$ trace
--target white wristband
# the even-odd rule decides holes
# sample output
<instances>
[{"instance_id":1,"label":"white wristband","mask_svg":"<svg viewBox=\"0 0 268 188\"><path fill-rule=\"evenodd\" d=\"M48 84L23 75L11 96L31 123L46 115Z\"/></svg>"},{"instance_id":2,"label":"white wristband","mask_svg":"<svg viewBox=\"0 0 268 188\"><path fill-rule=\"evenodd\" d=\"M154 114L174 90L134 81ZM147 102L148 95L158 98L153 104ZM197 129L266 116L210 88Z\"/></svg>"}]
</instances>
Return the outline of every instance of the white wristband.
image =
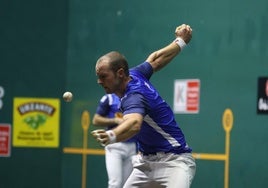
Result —
<instances>
[{"instance_id":1,"label":"white wristband","mask_svg":"<svg viewBox=\"0 0 268 188\"><path fill-rule=\"evenodd\" d=\"M115 143L116 141L116 136L113 130L108 130L107 132L106 130L106 134L108 135L110 142L109 140L109 144Z\"/></svg>"},{"instance_id":2,"label":"white wristband","mask_svg":"<svg viewBox=\"0 0 268 188\"><path fill-rule=\"evenodd\" d=\"M177 37L174 41L180 48L181 50L187 45L183 39L179 37Z\"/></svg>"}]
</instances>

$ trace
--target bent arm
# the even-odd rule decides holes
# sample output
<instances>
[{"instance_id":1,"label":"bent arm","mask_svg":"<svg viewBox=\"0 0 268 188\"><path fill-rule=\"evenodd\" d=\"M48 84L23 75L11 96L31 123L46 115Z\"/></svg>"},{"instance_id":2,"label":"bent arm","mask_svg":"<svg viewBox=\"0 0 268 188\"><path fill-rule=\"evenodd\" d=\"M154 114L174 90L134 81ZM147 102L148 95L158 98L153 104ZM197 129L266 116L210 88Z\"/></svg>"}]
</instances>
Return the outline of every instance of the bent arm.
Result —
<instances>
[{"instance_id":1,"label":"bent arm","mask_svg":"<svg viewBox=\"0 0 268 188\"><path fill-rule=\"evenodd\" d=\"M123 116L123 122L115 128L113 130L116 136L116 140L117 142L124 141L132 137L137 134L140 130L142 125L143 117L141 114L135 113L131 113L133 114L128 114Z\"/></svg>"},{"instance_id":2,"label":"bent arm","mask_svg":"<svg viewBox=\"0 0 268 188\"><path fill-rule=\"evenodd\" d=\"M128 139L133 137L135 135L140 131L143 119L143 116L137 113L134 113L126 115L123 117L124 121L122 123L115 128L111 130L105 131L104 129L100 129L92 131L91 133L94 138L103 146L105 146L112 143L124 141Z\"/></svg>"},{"instance_id":3,"label":"bent arm","mask_svg":"<svg viewBox=\"0 0 268 188\"><path fill-rule=\"evenodd\" d=\"M173 42L161 49L156 51L149 55L146 61L150 63L154 71L155 72L161 69L169 63L175 57L179 54L181 50L181 46L177 45L179 44L175 42ZM180 38L187 44L189 43L192 37L192 30L189 25L182 24L182 25L177 27L175 31L175 37L177 38L179 37Z\"/></svg>"}]
</instances>

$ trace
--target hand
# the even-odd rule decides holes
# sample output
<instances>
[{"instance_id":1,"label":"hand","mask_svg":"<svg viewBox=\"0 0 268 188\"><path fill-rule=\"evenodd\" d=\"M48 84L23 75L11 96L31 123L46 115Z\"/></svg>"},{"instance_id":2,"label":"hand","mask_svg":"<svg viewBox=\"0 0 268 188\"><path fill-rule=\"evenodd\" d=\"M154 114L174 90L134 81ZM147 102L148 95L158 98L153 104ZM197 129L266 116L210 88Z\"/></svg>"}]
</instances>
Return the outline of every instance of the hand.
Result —
<instances>
[{"instance_id":1,"label":"hand","mask_svg":"<svg viewBox=\"0 0 268 188\"><path fill-rule=\"evenodd\" d=\"M175 31L175 35L176 39L178 37L182 38L185 42L187 44L189 43L192 37L192 30L190 26L185 24L181 24L183 25L178 26Z\"/></svg>"},{"instance_id":2,"label":"hand","mask_svg":"<svg viewBox=\"0 0 268 188\"><path fill-rule=\"evenodd\" d=\"M104 129L98 129L91 132L91 133L94 138L103 146L104 146L108 145L110 141L109 137Z\"/></svg>"},{"instance_id":3,"label":"hand","mask_svg":"<svg viewBox=\"0 0 268 188\"><path fill-rule=\"evenodd\" d=\"M116 114L115 112L115 116L114 120L116 124L119 124L123 122L123 114L121 112L117 112Z\"/></svg>"}]
</instances>

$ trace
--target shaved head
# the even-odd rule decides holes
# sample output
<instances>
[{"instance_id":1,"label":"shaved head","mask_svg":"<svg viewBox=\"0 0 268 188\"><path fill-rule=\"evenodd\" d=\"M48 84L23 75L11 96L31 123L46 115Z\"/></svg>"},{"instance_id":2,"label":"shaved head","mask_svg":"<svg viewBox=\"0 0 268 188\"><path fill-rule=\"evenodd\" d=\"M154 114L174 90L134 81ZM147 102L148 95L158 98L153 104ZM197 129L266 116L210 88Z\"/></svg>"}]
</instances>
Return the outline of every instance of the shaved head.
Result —
<instances>
[{"instance_id":1,"label":"shaved head","mask_svg":"<svg viewBox=\"0 0 268 188\"><path fill-rule=\"evenodd\" d=\"M128 64L126 59L121 53L114 51L113 51L106 54L99 58L96 64L96 66L100 64L105 64L109 65L110 68L114 73L121 68L124 70L126 76L129 76L129 69Z\"/></svg>"}]
</instances>

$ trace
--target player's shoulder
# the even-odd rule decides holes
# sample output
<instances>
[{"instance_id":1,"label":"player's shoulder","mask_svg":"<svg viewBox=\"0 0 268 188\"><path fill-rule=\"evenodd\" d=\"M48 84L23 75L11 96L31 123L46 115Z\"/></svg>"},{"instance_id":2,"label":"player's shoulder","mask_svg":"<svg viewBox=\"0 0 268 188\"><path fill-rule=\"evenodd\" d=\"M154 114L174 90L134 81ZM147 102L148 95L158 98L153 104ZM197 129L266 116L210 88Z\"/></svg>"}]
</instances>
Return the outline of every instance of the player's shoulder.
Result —
<instances>
[{"instance_id":1,"label":"player's shoulder","mask_svg":"<svg viewBox=\"0 0 268 188\"><path fill-rule=\"evenodd\" d=\"M111 94L105 94L100 100L101 103L105 103L105 102L109 104L110 105L112 105L114 103L119 103L120 101L119 97L115 94L113 93Z\"/></svg>"},{"instance_id":2,"label":"player's shoulder","mask_svg":"<svg viewBox=\"0 0 268 188\"><path fill-rule=\"evenodd\" d=\"M137 66L130 69L130 73L131 75L135 75L139 77L148 79L149 80L153 73L153 69L150 63L145 61L145 62L142 63L138 65Z\"/></svg>"},{"instance_id":3,"label":"player's shoulder","mask_svg":"<svg viewBox=\"0 0 268 188\"><path fill-rule=\"evenodd\" d=\"M107 99L108 101L109 95L109 94L107 94L103 96L100 100L101 103L104 103Z\"/></svg>"}]
</instances>

